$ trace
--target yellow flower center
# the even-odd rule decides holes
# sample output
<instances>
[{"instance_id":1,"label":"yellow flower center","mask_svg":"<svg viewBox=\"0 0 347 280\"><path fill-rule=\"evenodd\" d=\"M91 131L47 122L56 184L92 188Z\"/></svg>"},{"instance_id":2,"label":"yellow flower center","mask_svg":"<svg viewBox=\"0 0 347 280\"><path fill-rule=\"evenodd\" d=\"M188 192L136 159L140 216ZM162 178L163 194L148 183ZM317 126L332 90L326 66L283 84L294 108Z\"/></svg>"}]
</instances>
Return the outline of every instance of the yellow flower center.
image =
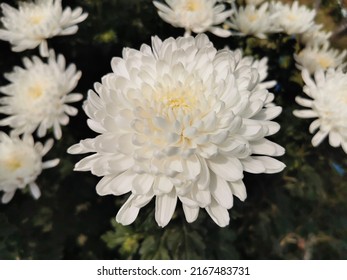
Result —
<instances>
[{"instance_id":1,"label":"yellow flower center","mask_svg":"<svg viewBox=\"0 0 347 280\"><path fill-rule=\"evenodd\" d=\"M200 2L199 4L197 0L188 0L186 4L186 8L188 11L193 12L199 10L200 6Z\"/></svg>"},{"instance_id":2,"label":"yellow flower center","mask_svg":"<svg viewBox=\"0 0 347 280\"><path fill-rule=\"evenodd\" d=\"M253 22L257 20L258 18L257 14L253 13L252 13L247 16L247 17L250 22Z\"/></svg>"},{"instance_id":3,"label":"yellow flower center","mask_svg":"<svg viewBox=\"0 0 347 280\"><path fill-rule=\"evenodd\" d=\"M22 166L22 162L14 156L11 157L5 160L5 165L7 168L8 169L13 172L14 171L15 171L21 167Z\"/></svg>"},{"instance_id":4,"label":"yellow flower center","mask_svg":"<svg viewBox=\"0 0 347 280\"><path fill-rule=\"evenodd\" d=\"M36 99L37 99L43 95L43 89L41 85L39 84L37 84L33 86L28 89L28 94L30 98L35 100Z\"/></svg>"},{"instance_id":5,"label":"yellow flower center","mask_svg":"<svg viewBox=\"0 0 347 280\"><path fill-rule=\"evenodd\" d=\"M172 109L174 111L180 109L184 111L188 111L193 107L196 102L196 97L192 95L190 91L189 90L181 89L175 89L177 90L172 90L160 96L161 97L157 100L159 101L165 105L165 107Z\"/></svg>"},{"instance_id":6,"label":"yellow flower center","mask_svg":"<svg viewBox=\"0 0 347 280\"><path fill-rule=\"evenodd\" d=\"M43 21L44 17L42 14L36 14L38 15L34 15L29 18L30 23L34 25L38 25L39 24Z\"/></svg>"},{"instance_id":7,"label":"yellow flower center","mask_svg":"<svg viewBox=\"0 0 347 280\"><path fill-rule=\"evenodd\" d=\"M290 21L297 21L297 16L295 14L291 13L287 14L286 18Z\"/></svg>"},{"instance_id":8,"label":"yellow flower center","mask_svg":"<svg viewBox=\"0 0 347 280\"><path fill-rule=\"evenodd\" d=\"M323 56L319 56L317 60L319 65L324 69L325 69L331 66L332 62L329 58Z\"/></svg>"}]
</instances>

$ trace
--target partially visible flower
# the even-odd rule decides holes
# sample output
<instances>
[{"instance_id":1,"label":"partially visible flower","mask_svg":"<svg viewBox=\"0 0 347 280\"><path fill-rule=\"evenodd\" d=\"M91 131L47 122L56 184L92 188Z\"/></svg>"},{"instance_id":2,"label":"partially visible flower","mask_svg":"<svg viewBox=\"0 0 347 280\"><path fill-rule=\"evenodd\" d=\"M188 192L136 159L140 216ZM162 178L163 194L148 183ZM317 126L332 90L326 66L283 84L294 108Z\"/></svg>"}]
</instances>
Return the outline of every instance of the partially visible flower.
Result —
<instances>
[{"instance_id":1,"label":"partially visible flower","mask_svg":"<svg viewBox=\"0 0 347 280\"><path fill-rule=\"evenodd\" d=\"M94 175L103 176L96 188L98 195L122 195L131 192L128 199L119 211L116 220L126 226L135 220L141 208L155 198L156 203L155 218L159 226L163 227L168 224L175 210L178 199L182 202L184 214L189 223L197 219L200 208L204 208L215 222L221 227L229 224L229 210L233 205L233 194L243 201L246 197L246 189L243 182L243 172L258 173L273 173L280 172L285 164L271 157L283 155L284 151L283 147L265 138L279 131L280 125L270 120L281 114L281 106L265 107L274 98L265 88L259 88L259 73L257 69L242 61L242 57L228 50L216 50L205 34L201 34L196 37L172 38L162 41L155 36L152 40L152 47L143 44L140 50L128 49L123 50L123 58L114 58L111 63L113 71L102 79L102 83L95 83L95 92L90 90L84 109L89 118L88 123L90 128L100 134L95 138L82 140L67 151L73 154L93 153L75 164L75 171L91 171Z\"/></svg>"},{"instance_id":2,"label":"partially visible flower","mask_svg":"<svg viewBox=\"0 0 347 280\"><path fill-rule=\"evenodd\" d=\"M271 9L271 13L277 14L277 18L276 22L279 28L280 28L286 33L290 35L297 34L301 34L309 30L314 24L314 19L316 14L315 10L311 9L304 5L299 5L298 1L296 1L291 5L282 3L278 1L276 2L272 2Z\"/></svg>"},{"instance_id":3,"label":"partially visible flower","mask_svg":"<svg viewBox=\"0 0 347 280\"><path fill-rule=\"evenodd\" d=\"M295 61L297 62L297 66L300 70L304 69L308 70L310 74L314 73L316 70L321 69L325 70L329 68L334 68L338 67L343 68L347 64L343 62L346 58L347 51L345 49L341 52L337 50L330 47L329 43L326 42L325 44L321 45L316 44L307 46L298 53L300 54L294 54Z\"/></svg>"},{"instance_id":4,"label":"partially visible flower","mask_svg":"<svg viewBox=\"0 0 347 280\"><path fill-rule=\"evenodd\" d=\"M239 35L252 35L261 39L265 39L268 33L272 33L277 31L274 26L274 23L276 19L276 13L270 14L268 9L270 4L266 3L257 8L255 5L246 5L245 7L241 7L237 10L236 8L230 19L230 23L228 20L227 24L233 29L239 31Z\"/></svg>"},{"instance_id":5,"label":"partially visible flower","mask_svg":"<svg viewBox=\"0 0 347 280\"><path fill-rule=\"evenodd\" d=\"M87 14L83 12L81 8L79 7L73 10L69 7L62 9L61 0L35 0L35 2L19 2L18 10L5 3L0 4L4 15L1 19L4 28L0 30L0 39L2 40L9 41L12 45L12 51L19 52L29 49L33 49L40 45L40 52L41 56L48 56L48 49L46 39L59 35L69 35L77 33L78 28L77 24L83 21L87 18Z\"/></svg>"},{"instance_id":6,"label":"partially visible flower","mask_svg":"<svg viewBox=\"0 0 347 280\"><path fill-rule=\"evenodd\" d=\"M301 42L306 45L321 45L326 44L329 40L333 32L329 32L322 30L323 25L319 24L314 24L310 29L305 32L301 34L300 39Z\"/></svg>"},{"instance_id":7,"label":"partially visible flower","mask_svg":"<svg viewBox=\"0 0 347 280\"><path fill-rule=\"evenodd\" d=\"M255 6L259 5L265 1L266 0L245 0L246 4L249 5L255 5Z\"/></svg>"},{"instance_id":8,"label":"partially visible flower","mask_svg":"<svg viewBox=\"0 0 347 280\"><path fill-rule=\"evenodd\" d=\"M236 50L231 52L235 58L236 63L237 61L237 66L236 70L241 68L244 67L249 67L254 68L258 71L259 75L259 82L257 86L258 89L269 89L275 86L276 85L276 81L275 80L265 81L268 75L268 59L267 57L261 58L263 59L258 60L251 56L243 56L242 51L239 49ZM272 100L274 97L272 93L269 93L269 96L273 96Z\"/></svg>"},{"instance_id":9,"label":"partially visible flower","mask_svg":"<svg viewBox=\"0 0 347 280\"><path fill-rule=\"evenodd\" d=\"M32 133L38 128L37 133L39 137L45 136L47 130L53 127L53 131L56 139L60 139L62 134L60 125L67 125L69 122L69 116L73 116L77 114L77 109L66 104L81 100L84 97L78 93L69 94L76 86L81 76L81 72L76 70L75 64L71 64L66 68L65 58L61 54L56 58L52 50L48 59L48 63L44 63L41 59L35 56L31 60L25 57L23 61L25 68L18 67L14 67L14 71L3 76L12 83L0 88L0 92L8 96L0 98L0 113L10 115L0 121L1 126L10 126L15 134Z\"/></svg>"},{"instance_id":10,"label":"partially visible flower","mask_svg":"<svg viewBox=\"0 0 347 280\"><path fill-rule=\"evenodd\" d=\"M44 162L42 162L42 157L50 150L53 145L53 140L49 140L43 145L39 142L35 143L31 135L24 135L21 140L18 136L10 136L0 131L0 191L4 192L2 199L2 203L7 203L11 200L18 189L24 189L27 185L32 195L36 200L40 197L41 191L35 182L37 178L41 173L43 169L51 168L55 166L59 163L59 159L55 159Z\"/></svg>"},{"instance_id":11,"label":"partially visible flower","mask_svg":"<svg viewBox=\"0 0 347 280\"><path fill-rule=\"evenodd\" d=\"M191 32L200 33L208 31L220 37L227 37L231 35L231 32L220 27L215 26L223 23L231 15L232 11L230 10L225 11L225 7L224 4L216 4L217 0L165 0L167 6L157 1L153 1L153 4L157 7L159 16L165 21L175 27L185 28L187 37Z\"/></svg>"},{"instance_id":12,"label":"partially visible flower","mask_svg":"<svg viewBox=\"0 0 347 280\"><path fill-rule=\"evenodd\" d=\"M314 133L318 130L312 139L312 145L316 147L327 137L329 138L329 144L334 147L342 147L345 153L347 153L347 74L340 69L335 69L331 68L326 71L320 69L315 72L313 80L308 71L303 69L302 74L305 85L303 90L309 98L296 97L296 102L300 105L306 107L307 109L294 111L294 115L300 118L318 118L312 122L309 128L310 133Z\"/></svg>"}]
</instances>

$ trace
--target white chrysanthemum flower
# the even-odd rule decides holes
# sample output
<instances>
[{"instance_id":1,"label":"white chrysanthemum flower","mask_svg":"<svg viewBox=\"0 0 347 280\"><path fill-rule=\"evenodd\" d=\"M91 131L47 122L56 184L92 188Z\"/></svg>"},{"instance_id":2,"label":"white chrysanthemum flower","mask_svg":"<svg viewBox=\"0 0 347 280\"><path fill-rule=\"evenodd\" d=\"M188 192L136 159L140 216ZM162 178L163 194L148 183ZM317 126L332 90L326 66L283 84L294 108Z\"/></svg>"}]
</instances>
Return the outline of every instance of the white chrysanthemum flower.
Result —
<instances>
[{"instance_id":1,"label":"white chrysanthemum flower","mask_svg":"<svg viewBox=\"0 0 347 280\"><path fill-rule=\"evenodd\" d=\"M40 137L46 136L46 130L52 128L56 139L60 139L62 134L60 125L67 125L69 121L69 116L75 116L79 110L66 104L81 100L84 97L78 93L69 94L76 86L81 76L81 72L76 70L75 64L71 64L66 68L65 58L59 54L56 60L54 52L52 50L46 64L39 58L35 56L31 59L25 57L23 61L25 68L15 67L13 72L5 74L6 79L12 83L0 88L0 92L8 96L0 98L0 113L10 115L0 121L0 125L4 126L8 125L12 128L14 133L19 134L27 133L31 135L38 127L37 134Z\"/></svg>"},{"instance_id":2,"label":"white chrysanthemum flower","mask_svg":"<svg viewBox=\"0 0 347 280\"><path fill-rule=\"evenodd\" d=\"M300 39L301 42L306 45L321 45L325 44L329 41L332 34L332 32L328 32L323 30L322 31L323 25L319 24L314 24L310 29L305 32L301 34Z\"/></svg>"},{"instance_id":3,"label":"white chrysanthemum flower","mask_svg":"<svg viewBox=\"0 0 347 280\"><path fill-rule=\"evenodd\" d=\"M55 166L59 163L59 159L55 159L44 162L42 162L42 157L50 150L53 145L53 140L49 140L43 146L40 142L34 143L33 139L31 135L24 135L22 139L21 139L16 136L9 136L2 132L0 132L0 191L4 192L2 199L2 203L8 203L13 197L17 189L23 189L28 186L33 197L36 199L40 198L41 193L35 181L42 171L44 169L50 168Z\"/></svg>"},{"instance_id":4,"label":"white chrysanthemum flower","mask_svg":"<svg viewBox=\"0 0 347 280\"><path fill-rule=\"evenodd\" d=\"M298 1L296 1L291 5L282 3L278 1L279 2L272 2L271 8L271 12L277 15L277 19L276 22L281 29L286 33L290 35L295 34L301 34L309 30L314 24L314 19L316 14L315 10L311 9L304 5L299 5Z\"/></svg>"},{"instance_id":5,"label":"white chrysanthemum flower","mask_svg":"<svg viewBox=\"0 0 347 280\"><path fill-rule=\"evenodd\" d=\"M269 9L268 11L269 5L268 3L264 3L259 8L254 5L247 5L238 9L235 8L235 12L231 15L230 20L226 23L233 29L239 31L238 35L252 35L261 39L265 39L268 33L272 33L277 31L274 26L274 21L275 23L277 17L275 13L270 14Z\"/></svg>"},{"instance_id":6,"label":"white chrysanthemum flower","mask_svg":"<svg viewBox=\"0 0 347 280\"><path fill-rule=\"evenodd\" d=\"M216 4L217 0L165 0L167 6L157 1L153 1L153 4L157 7L159 16L165 21L175 27L185 28L186 32L185 35L189 35L193 32L198 33L202 33L208 31L220 37L227 37L231 35L231 32L222 28L215 26L223 23L231 15L232 11L230 10L225 11L225 7L224 4Z\"/></svg>"},{"instance_id":7,"label":"white chrysanthemum flower","mask_svg":"<svg viewBox=\"0 0 347 280\"><path fill-rule=\"evenodd\" d=\"M321 69L325 70L329 68L334 68L338 67L342 68L346 66L344 62L346 57L347 51L345 50L341 52L337 50L329 47L331 46L327 42L321 46L316 44L307 46L298 53L300 54L294 54L295 61L297 62L296 66L301 70L306 68L312 75L316 70Z\"/></svg>"},{"instance_id":8,"label":"white chrysanthemum flower","mask_svg":"<svg viewBox=\"0 0 347 280\"><path fill-rule=\"evenodd\" d=\"M260 173L278 173L284 168L284 164L270 156L281 156L284 152L283 148L265 138L276 133L281 126L271 120L280 114L281 107L263 108L273 98L266 89L258 89L259 74L256 69L248 66L239 67L240 59L228 50L217 51L206 35L200 34L196 38L190 37L174 39L170 38L162 42L158 37L153 38L151 47L143 45L139 51L132 49L124 49L123 58L114 58L111 63L113 72L103 77L102 83L95 83L95 92L90 90L84 109L89 118L88 122L89 128L101 134L95 138L83 140L70 148L68 152L73 154L95 153L81 160L74 168L78 171L90 171L95 175L104 177L98 184L96 188L99 195L120 195L131 192L127 201L118 212L116 220L125 225L132 223L136 218L140 209L155 197L156 203L155 218L159 226L163 227L168 224L175 210L178 198L182 203L187 222L192 222L196 220L200 208L204 208L218 225L225 226L229 224L229 214L227 210L233 206L233 194L243 201L246 197L246 189L243 182L243 172Z\"/></svg>"},{"instance_id":9,"label":"white chrysanthemum flower","mask_svg":"<svg viewBox=\"0 0 347 280\"><path fill-rule=\"evenodd\" d=\"M35 0L35 2L19 2L19 7L16 9L4 3L1 4L2 11L4 16L1 19L4 28L0 30L0 39L3 40L8 41L13 45L12 50L16 52L20 52L29 49L33 49L40 45L40 52L41 56L48 56L48 49L46 39L59 35L71 35L76 33L78 29L77 24L83 21L87 18L87 14L83 12L81 8L79 7L73 10L69 7L62 9L61 0Z\"/></svg>"},{"instance_id":10,"label":"white chrysanthemum flower","mask_svg":"<svg viewBox=\"0 0 347 280\"><path fill-rule=\"evenodd\" d=\"M300 97L296 97L296 101L298 104L307 108L303 110L295 110L294 115L300 118L318 118L312 122L309 128L310 133L314 133L318 129L319 129L312 139L312 145L316 147L328 136L329 138L329 144L334 147L339 147L340 145L347 154L347 74L340 69L329 68L326 72L321 69L316 71L313 80L307 70L303 70L302 75L305 85L303 91L311 98L308 99Z\"/></svg>"}]
</instances>

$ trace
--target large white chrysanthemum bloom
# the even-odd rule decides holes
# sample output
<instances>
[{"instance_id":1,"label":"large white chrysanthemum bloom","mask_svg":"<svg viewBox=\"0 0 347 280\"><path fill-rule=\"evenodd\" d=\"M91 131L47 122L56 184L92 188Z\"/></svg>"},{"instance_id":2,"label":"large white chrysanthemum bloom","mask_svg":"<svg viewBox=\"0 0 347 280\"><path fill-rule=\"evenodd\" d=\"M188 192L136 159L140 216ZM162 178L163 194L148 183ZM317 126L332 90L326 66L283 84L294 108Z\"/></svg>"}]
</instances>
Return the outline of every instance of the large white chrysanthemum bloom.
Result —
<instances>
[{"instance_id":1,"label":"large white chrysanthemum bloom","mask_svg":"<svg viewBox=\"0 0 347 280\"><path fill-rule=\"evenodd\" d=\"M9 136L2 132L0 132L0 191L4 192L2 199L2 203L8 203L13 197L17 189L23 189L28 186L33 197L37 199L40 197L41 193L35 181L42 171L44 169L50 168L55 166L59 163L59 159L55 159L44 162L42 162L42 157L50 150L53 145L53 140L49 140L43 146L40 142L34 143L33 139L31 135L24 135L22 139L21 139L16 136Z\"/></svg>"},{"instance_id":2,"label":"large white chrysanthemum bloom","mask_svg":"<svg viewBox=\"0 0 347 280\"><path fill-rule=\"evenodd\" d=\"M271 2L271 13L276 14L277 18L276 22L279 28L284 32L290 35L297 34L301 34L307 31L315 24L314 19L316 14L315 10L311 9L304 5L299 5L298 1L294 1L292 5L288 4L284 4L279 1Z\"/></svg>"},{"instance_id":3,"label":"large white chrysanthemum bloom","mask_svg":"<svg viewBox=\"0 0 347 280\"><path fill-rule=\"evenodd\" d=\"M294 111L294 115L300 118L318 118L312 122L309 128L310 133L314 133L318 128L318 131L312 139L312 145L316 147L328 136L330 145L334 147L339 147L340 145L347 154L347 74L340 69L329 68L326 72L321 69L316 71L313 80L307 70L302 70L302 75L305 85L303 90L309 98L296 97L296 102L300 105L306 107L307 109Z\"/></svg>"},{"instance_id":4,"label":"large white chrysanthemum bloom","mask_svg":"<svg viewBox=\"0 0 347 280\"><path fill-rule=\"evenodd\" d=\"M335 49L331 48L330 49L330 45L327 41L325 44L321 45L316 44L307 46L303 49L297 54L293 54L296 62L296 66L301 70L306 69L312 74L319 69L325 70L329 68L334 68L338 67L342 68L346 66L344 62L346 58L347 51L345 50L341 51L341 52Z\"/></svg>"},{"instance_id":5,"label":"large white chrysanthemum bloom","mask_svg":"<svg viewBox=\"0 0 347 280\"><path fill-rule=\"evenodd\" d=\"M217 0L165 0L167 6L157 1L153 1L153 4L157 7L159 16L165 21L175 27L180 27L186 29L186 35L190 35L192 33L190 32L201 33L208 31L220 37L227 37L231 35L231 32L222 28L216 26L222 23L231 15L232 11L230 10L225 11L225 7L224 4L216 4Z\"/></svg>"},{"instance_id":6,"label":"large white chrysanthemum bloom","mask_svg":"<svg viewBox=\"0 0 347 280\"><path fill-rule=\"evenodd\" d=\"M62 134L60 125L67 125L69 121L69 116L75 116L79 110L67 104L81 100L84 97L78 93L73 93L69 94L76 86L81 76L81 72L76 70L75 64L71 64L66 68L65 58L61 55L56 58L52 50L47 63L35 56L31 59L25 57L23 61L25 68L15 67L13 72L5 74L6 79L11 83L0 88L0 92L8 96L0 98L0 113L10 115L0 121L0 125L4 126L8 125L12 128L14 133L19 134L25 133L32 134L38 127L37 134L40 137L45 136L47 130L53 127L53 131L56 139L60 139Z\"/></svg>"},{"instance_id":7,"label":"large white chrysanthemum bloom","mask_svg":"<svg viewBox=\"0 0 347 280\"><path fill-rule=\"evenodd\" d=\"M59 35L69 35L77 33L78 28L77 24L83 21L87 18L87 14L79 7L73 10L69 6L63 10L61 0L35 0L35 2L19 2L18 10L5 3L1 3L2 12L4 16L0 19L3 24L3 29L0 29L0 39L2 40L9 41L12 45L12 51L19 52L29 49L40 47L40 52L41 56L48 56L48 49L46 39Z\"/></svg>"},{"instance_id":8,"label":"large white chrysanthemum bloom","mask_svg":"<svg viewBox=\"0 0 347 280\"><path fill-rule=\"evenodd\" d=\"M242 181L244 171L255 173L278 173L284 168L284 164L270 156L281 156L284 152L283 148L265 138L276 133L281 126L271 120L280 114L282 107L263 108L273 98L266 89L258 89L259 74L256 69L245 65L239 68L240 59L228 50L217 51L206 35L201 34L196 37L161 40L155 36L152 41L152 48L144 44L139 51L132 49L124 49L123 58L114 58L111 63L113 72L103 77L102 83L95 83L95 92L90 90L84 109L89 118L88 122L89 128L101 134L95 138L82 140L67 151L72 154L93 153L76 164L75 171L89 171L98 176L104 176L96 188L99 195L120 195L130 192L129 198L119 211L116 220L125 225L132 223L136 218L140 209L155 197L156 203L155 218L159 226L164 227L172 217L179 199L182 203L187 222L192 222L196 220L200 208L204 208L215 222L221 227L229 224L229 210L233 205L233 194L243 201L246 197L246 189Z\"/></svg>"},{"instance_id":9,"label":"large white chrysanthemum bloom","mask_svg":"<svg viewBox=\"0 0 347 280\"><path fill-rule=\"evenodd\" d=\"M268 9L270 4L267 2L258 7L251 4L243 7L239 7L239 9L235 9L234 13L231 15L230 19L227 23L231 28L238 31L237 35L251 35L257 37L261 39L265 39L269 33L272 33L279 30L276 29L274 24L276 21L277 16L276 13L270 13Z\"/></svg>"}]
</instances>

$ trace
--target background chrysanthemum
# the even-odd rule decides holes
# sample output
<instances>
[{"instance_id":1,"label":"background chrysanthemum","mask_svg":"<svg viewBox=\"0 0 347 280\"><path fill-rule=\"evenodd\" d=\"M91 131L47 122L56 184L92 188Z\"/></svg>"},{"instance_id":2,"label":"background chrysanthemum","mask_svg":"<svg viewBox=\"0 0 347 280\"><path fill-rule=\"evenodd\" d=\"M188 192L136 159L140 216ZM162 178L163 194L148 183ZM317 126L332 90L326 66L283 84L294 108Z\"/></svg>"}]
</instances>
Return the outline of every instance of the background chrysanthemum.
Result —
<instances>
[{"instance_id":1,"label":"background chrysanthemum","mask_svg":"<svg viewBox=\"0 0 347 280\"><path fill-rule=\"evenodd\" d=\"M242 6L237 9L235 9L233 14L231 15L230 20L226 24L232 28L240 33L237 34L244 35L252 35L261 39L265 39L269 33L272 33L278 31L278 27L274 24L277 22L277 14L274 12L270 14L269 7L269 3L267 2L258 7L253 4L249 4L245 6Z\"/></svg>"},{"instance_id":2,"label":"background chrysanthemum","mask_svg":"<svg viewBox=\"0 0 347 280\"><path fill-rule=\"evenodd\" d=\"M340 51L331 47L329 43L325 42L322 46L317 43L313 45L308 45L297 54L294 54L294 58L296 62L296 65L300 70L307 69L311 75L312 74L319 69L327 70L329 68L334 68L338 67L340 68L344 68L346 64L345 61L347 52L346 50Z\"/></svg>"},{"instance_id":3,"label":"background chrysanthemum","mask_svg":"<svg viewBox=\"0 0 347 280\"><path fill-rule=\"evenodd\" d=\"M78 93L70 93L76 86L81 76L81 72L76 70L76 65L70 64L66 69L66 63L63 54L56 57L53 51L51 51L47 63L35 56L31 59L27 58L23 59L24 68L18 67L14 67L13 72L5 74L6 79L11 82L7 86L0 87L0 91L7 96L0 98L0 112L4 114L9 115L0 121L0 125L5 126L10 126L15 134L32 133L37 129L37 135L41 137L45 136L48 129L53 128L55 138L60 139L62 134L60 125L67 125L69 122L69 116L75 116L79 110L67 104L81 100L84 97Z\"/></svg>"},{"instance_id":4,"label":"background chrysanthemum","mask_svg":"<svg viewBox=\"0 0 347 280\"><path fill-rule=\"evenodd\" d=\"M259 72L245 63L239 67L242 57L236 56L229 50L217 51L205 34L195 37L161 40L157 36L152 39L152 48L143 44L140 50L128 49L123 50L123 58L113 58L112 63L113 72L103 77L102 82L95 85L95 92L90 90L84 109L88 116L88 127L101 134L95 138L83 140L69 149L70 154L93 153L76 164L75 171L90 171L95 175L103 177L96 188L99 195L120 195L130 192L130 196L117 215L117 220L124 225L132 223L136 218L140 209L155 197L156 203L155 218L159 226L166 226L174 213L178 199L182 202L184 213L188 223L196 220L200 208L204 208L215 222L221 227L229 224L229 210L233 205L233 194L243 201L246 197L246 190L243 181L243 172L260 173L275 173L284 169L284 164L270 156L281 156L284 152L283 148L265 138L276 133L281 126L271 120L280 114L281 108L276 106L267 108L263 107L274 98L266 89L258 88Z\"/></svg>"},{"instance_id":5,"label":"background chrysanthemum","mask_svg":"<svg viewBox=\"0 0 347 280\"><path fill-rule=\"evenodd\" d=\"M347 89L347 74L340 69L336 70L331 68L326 71L320 69L315 72L314 79L312 79L308 71L304 69L302 75L305 83L304 92L310 99L300 97L296 97L296 101L298 104L307 108L302 110L295 110L294 115L300 118L318 118L312 122L309 128L310 133L316 133L312 139L312 146L318 146L327 136L329 139L329 144L334 147L339 147L340 145L347 154Z\"/></svg>"},{"instance_id":6,"label":"background chrysanthemum","mask_svg":"<svg viewBox=\"0 0 347 280\"><path fill-rule=\"evenodd\" d=\"M217 4L217 0L165 0L166 5L157 1L152 1L158 10L158 13L161 18L168 23L176 27L180 27L186 29L186 35L190 35L191 32L200 33L208 31L220 37L227 37L231 35L231 32L217 26L223 23L230 16L232 12L231 10L225 10L225 4Z\"/></svg>"},{"instance_id":7,"label":"background chrysanthemum","mask_svg":"<svg viewBox=\"0 0 347 280\"><path fill-rule=\"evenodd\" d=\"M87 18L87 13L83 13L82 8L78 7L72 11L70 7L66 7L63 11L61 0L36 0L33 2L19 2L19 6L18 9L12 7L5 3L1 4L3 16L1 20L4 29L0 29L0 39L2 40L9 41L12 45L12 51L19 52L29 49L33 49L40 45L40 52L41 56L48 56L48 49L46 39L59 35L69 35L77 33L78 28L77 24L83 21Z\"/></svg>"},{"instance_id":8,"label":"background chrysanthemum","mask_svg":"<svg viewBox=\"0 0 347 280\"><path fill-rule=\"evenodd\" d=\"M18 189L22 189L28 186L32 196L36 199L40 198L41 192L35 181L41 173L43 169L51 168L55 166L59 163L59 159L55 159L44 162L42 162L42 157L46 155L53 145L53 140L49 140L43 145L39 142L35 143L31 135L25 135L21 138L12 135L10 136L0 131L0 191L4 192L2 199L2 203L7 203L11 200Z\"/></svg>"}]
</instances>

